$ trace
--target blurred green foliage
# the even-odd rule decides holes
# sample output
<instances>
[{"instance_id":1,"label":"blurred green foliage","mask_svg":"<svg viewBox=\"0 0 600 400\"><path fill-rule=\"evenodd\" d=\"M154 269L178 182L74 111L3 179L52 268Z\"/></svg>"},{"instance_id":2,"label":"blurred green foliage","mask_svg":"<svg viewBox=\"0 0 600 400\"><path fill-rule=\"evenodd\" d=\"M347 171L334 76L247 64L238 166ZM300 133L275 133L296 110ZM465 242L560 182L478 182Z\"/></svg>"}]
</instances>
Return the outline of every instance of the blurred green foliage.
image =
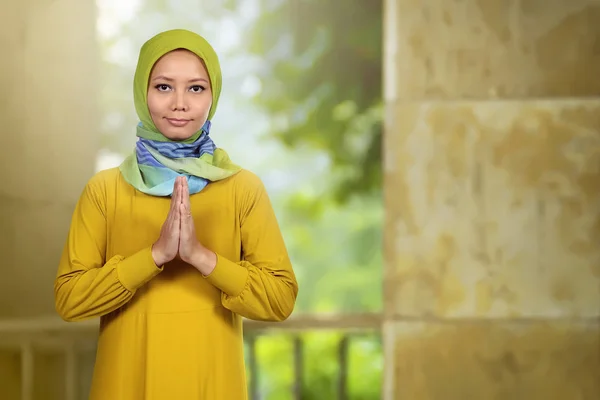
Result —
<instances>
[{"instance_id":1,"label":"blurred green foliage","mask_svg":"<svg viewBox=\"0 0 600 400\"><path fill-rule=\"evenodd\" d=\"M303 344L303 375L302 400L311 400L338 399L339 365L338 358L339 344L343 337L343 333L321 332L309 332L298 335ZM257 390L260 399L279 400L287 400L292 398L291 394L294 386L293 336L275 335L266 335L256 337L255 351L258 363ZM383 370L383 353L381 338L377 335L364 333L360 335L349 335L347 369L347 400L380 400L381 390ZM253 371L248 370L248 378ZM246 358L249 358L248 346Z\"/></svg>"},{"instance_id":2,"label":"blurred green foliage","mask_svg":"<svg viewBox=\"0 0 600 400\"><path fill-rule=\"evenodd\" d=\"M377 312L382 309L382 254L381 250L383 209L379 199L370 196L355 199L343 205L337 205L332 201L320 201L325 211L320 215L311 213L313 203L300 194L291 194L279 221L287 241L288 249L295 266L295 270L301 287L295 312L321 312L328 313Z\"/></svg>"},{"instance_id":3,"label":"blurred green foliage","mask_svg":"<svg viewBox=\"0 0 600 400\"><path fill-rule=\"evenodd\" d=\"M382 2L377 0L289 0L276 2L262 1L264 10L250 35L250 52L265 59L264 66L260 74L263 89L255 98L256 103L268 110L274 121L272 135L292 150L296 147L306 145L326 152L332 161L331 192L339 202L345 202L354 195L378 194L382 185L381 162L382 130Z\"/></svg>"}]
</instances>

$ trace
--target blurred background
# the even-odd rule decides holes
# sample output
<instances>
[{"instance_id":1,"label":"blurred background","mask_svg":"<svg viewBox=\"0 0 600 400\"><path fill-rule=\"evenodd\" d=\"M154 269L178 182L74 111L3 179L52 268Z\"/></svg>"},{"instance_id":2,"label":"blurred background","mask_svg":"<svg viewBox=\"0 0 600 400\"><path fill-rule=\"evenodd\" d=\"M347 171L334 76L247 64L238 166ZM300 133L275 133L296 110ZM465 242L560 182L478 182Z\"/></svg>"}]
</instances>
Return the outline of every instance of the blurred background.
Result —
<instances>
[{"instance_id":1,"label":"blurred background","mask_svg":"<svg viewBox=\"0 0 600 400\"><path fill-rule=\"evenodd\" d=\"M140 46L156 32L184 27L205 36L220 56L225 85L211 133L218 146L226 149L234 161L260 175L269 190L301 287L293 318L281 324L246 322L245 335L249 391L252 399L390 399L591 399L600 399L600 62L600 3L596 0L421 0L210 0L53 0L24 0L0 5L0 79L6 92L0 98L1 167L3 182L0 194L0 400L86 399L93 367L97 321L66 324L54 314L53 281L73 208L87 180L97 171L116 166L133 150L137 120L133 106L132 79Z\"/></svg>"}]
</instances>

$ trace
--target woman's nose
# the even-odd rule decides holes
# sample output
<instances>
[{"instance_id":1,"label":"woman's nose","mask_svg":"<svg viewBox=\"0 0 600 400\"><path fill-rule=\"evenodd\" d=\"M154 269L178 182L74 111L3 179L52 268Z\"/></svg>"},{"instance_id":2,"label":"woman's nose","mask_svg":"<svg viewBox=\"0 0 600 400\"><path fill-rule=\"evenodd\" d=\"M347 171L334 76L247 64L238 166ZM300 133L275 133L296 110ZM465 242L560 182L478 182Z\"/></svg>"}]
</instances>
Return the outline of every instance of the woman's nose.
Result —
<instances>
[{"instance_id":1,"label":"woman's nose","mask_svg":"<svg viewBox=\"0 0 600 400\"><path fill-rule=\"evenodd\" d=\"M177 93L177 91L174 95L173 106L173 111L177 110L186 111L187 107L185 95L184 93Z\"/></svg>"}]
</instances>

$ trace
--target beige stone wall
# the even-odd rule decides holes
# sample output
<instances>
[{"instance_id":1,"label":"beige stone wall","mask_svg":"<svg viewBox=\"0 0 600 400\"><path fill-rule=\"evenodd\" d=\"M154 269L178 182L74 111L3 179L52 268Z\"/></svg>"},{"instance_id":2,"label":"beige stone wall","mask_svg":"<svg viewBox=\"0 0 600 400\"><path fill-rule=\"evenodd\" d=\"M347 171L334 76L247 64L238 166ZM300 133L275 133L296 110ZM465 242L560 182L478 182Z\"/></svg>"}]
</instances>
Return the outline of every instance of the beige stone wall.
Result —
<instances>
[{"instance_id":1,"label":"beige stone wall","mask_svg":"<svg viewBox=\"0 0 600 400\"><path fill-rule=\"evenodd\" d=\"M592 0L543 0L445 1L387 0L385 27L385 200L387 216L385 229L386 399L441 399L445 400L488 399L560 400L600 398L600 2Z\"/></svg>"},{"instance_id":2,"label":"beige stone wall","mask_svg":"<svg viewBox=\"0 0 600 400\"><path fill-rule=\"evenodd\" d=\"M72 0L45 1L39 0L3 2L1 6L0 42L3 46L0 61L0 81L3 91L0 113L0 133L2 140L0 163L1 184L0 189L0 253L2 257L0 288L0 318L53 313L52 287L59 257L74 204L85 182L93 173L96 149L99 142L97 131L96 102L98 88L96 74L98 56L95 45L95 6L93 2Z\"/></svg>"},{"instance_id":3,"label":"beige stone wall","mask_svg":"<svg viewBox=\"0 0 600 400\"><path fill-rule=\"evenodd\" d=\"M2 257L0 268L0 318L21 317L54 314L53 281L73 208L85 182L93 172L98 141L96 112L97 84L96 71L98 64L95 43L95 2L75 0L23 0L1 2L0 42L2 46L0 61L0 138L0 253ZM23 364L18 349L9 350L0 346L0 399L12 400L25 399L74 399L64 394L63 355L35 353L35 386L27 393L22 392L20 385Z\"/></svg>"}]
</instances>

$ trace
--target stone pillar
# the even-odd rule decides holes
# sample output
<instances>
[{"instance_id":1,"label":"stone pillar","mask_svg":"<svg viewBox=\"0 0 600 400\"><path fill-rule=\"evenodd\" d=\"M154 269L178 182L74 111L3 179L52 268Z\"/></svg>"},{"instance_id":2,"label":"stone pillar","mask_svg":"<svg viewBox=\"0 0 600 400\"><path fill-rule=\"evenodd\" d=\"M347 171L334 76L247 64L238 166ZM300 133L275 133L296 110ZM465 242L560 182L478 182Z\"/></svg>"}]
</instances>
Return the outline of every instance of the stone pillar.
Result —
<instances>
[{"instance_id":1,"label":"stone pillar","mask_svg":"<svg viewBox=\"0 0 600 400\"><path fill-rule=\"evenodd\" d=\"M2 257L0 288L0 318L55 314L53 300L53 282L73 207L86 182L94 172L96 150L99 140L96 104L99 90L97 71L98 61L95 33L95 3L90 1L68 0L47 1L37 0L3 2L1 6L0 42L3 46L0 61L0 85L3 89L0 111L0 134L3 142L0 148L0 172L2 184L0 188L0 253Z\"/></svg>"},{"instance_id":2,"label":"stone pillar","mask_svg":"<svg viewBox=\"0 0 600 400\"><path fill-rule=\"evenodd\" d=\"M600 3L595 0L537 0L449 1L385 0L385 205L387 214L385 230L385 335L386 353L385 399L435 400L498 399L600 399L600 89Z\"/></svg>"},{"instance_id":3,"label":"stone pillar","mask_svg":"<svg viewBox=\"0 0 600 400\"><path fill-rule=\"evenodd\" d=\"M55 315L53 297L53 283L74 205L86 182L94 172L96 151L99 141L96 101L98 97L98 59L95 34L95 5L93 1L69 0L24 0L20 1L3 1L0 7L0 41L2 45L0 59L0 138L0 253L2 260L0 267L0 318L19 318L42 315ZM18 348L7 347L0 339L0 399L69 399L64 373L66 359L60 348L48 354L38 351L34 354L33 386L22 388L22 380L27 373Z\"/></svg>"}]
</instances>

